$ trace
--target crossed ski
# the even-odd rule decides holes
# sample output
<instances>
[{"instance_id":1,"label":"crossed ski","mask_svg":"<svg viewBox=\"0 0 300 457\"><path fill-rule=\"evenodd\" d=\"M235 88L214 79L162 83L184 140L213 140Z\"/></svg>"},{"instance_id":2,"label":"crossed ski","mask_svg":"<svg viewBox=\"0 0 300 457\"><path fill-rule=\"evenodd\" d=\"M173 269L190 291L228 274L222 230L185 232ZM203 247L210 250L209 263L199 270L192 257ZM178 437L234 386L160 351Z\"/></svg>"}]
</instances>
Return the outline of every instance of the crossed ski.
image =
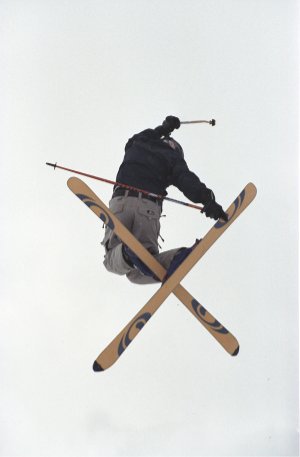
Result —
<instances>
[{"instance_id":1,"label":"crossed ski","mask_svg":"<svg viewBox=\"0 0 300 457\"><path fill-rule=\"evenodd\" d=\"M228 222L218 221L208 232L185 260L135 316L114 339L97 358L93 366L94 371L103 371L112 365L120 356L169 295L173 292L224 348L230 355L237 355L240 347L235 337L180 285L180 282L191 269L222 234L251 202L256 196L256 187L250 182L226 211L229 216ZM117 236L135 252L138 256L155 274L161 281L165 275L166 271L159 263L129 231L84 182L74 177L68 180L68 186L72 192L90 208L105 224L114 231Z\"/></svg>"}]
</instances>

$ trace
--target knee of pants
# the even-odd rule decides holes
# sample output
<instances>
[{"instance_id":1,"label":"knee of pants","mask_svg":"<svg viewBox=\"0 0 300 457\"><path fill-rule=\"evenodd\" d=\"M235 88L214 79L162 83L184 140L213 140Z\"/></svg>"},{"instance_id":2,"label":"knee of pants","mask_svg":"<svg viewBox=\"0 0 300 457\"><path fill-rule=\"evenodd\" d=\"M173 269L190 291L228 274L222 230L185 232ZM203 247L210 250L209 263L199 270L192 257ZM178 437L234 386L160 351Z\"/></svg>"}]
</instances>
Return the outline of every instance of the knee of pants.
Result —
<instances>
[{"instance_id":1,"label":"knee of pants","mask_svg":"<svg viewBox=\"0 0 300 457\"><path fill-rule=\"evenodd\" d=\"M106 251L103 263L106 269L110 272L120 275L124 275L128 273L131 273L129 272L135 269L131 267L130 267L124 259L122 252L122 244L120 243L112 249L106 250Z\"/></svg>"},{"instance_id":2,"label":"knee of pants","mask_svg":"<svg viewBox=\"0 0 300 457\"><path fill-rule=\"evenodd\" d=\"M127 279L131 282L135 284L143 285L150 284L157 284L158 282L157 280L150 276L145 275L138 270L136 269L134 269L134 270L126 274Z\"/></svg>"}]
</instances>

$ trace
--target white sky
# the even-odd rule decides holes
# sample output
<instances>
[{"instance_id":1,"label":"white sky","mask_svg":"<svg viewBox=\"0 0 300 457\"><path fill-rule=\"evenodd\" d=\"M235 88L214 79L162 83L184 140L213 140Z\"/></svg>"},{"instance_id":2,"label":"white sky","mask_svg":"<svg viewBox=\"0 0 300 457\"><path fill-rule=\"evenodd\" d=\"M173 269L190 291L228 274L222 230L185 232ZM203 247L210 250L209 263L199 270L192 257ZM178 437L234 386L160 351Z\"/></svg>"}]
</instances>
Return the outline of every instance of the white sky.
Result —
<instances>
[{"instance_id":1,"label":"white sky","mask_svg":"<svg viewBox=\"0 0 300 457\"><path fill-rule=\"evenodd\" d=\"M1 324L0 456L296 456L298 447L298 345L297 264L298 92L297 1L291 0L126 0L120 1L65 0L2 0L0 4L1 176ZM157 126L170 113L184 120L216 118L217 125L183 126L174 136L183 145L188 165L215 193L218 201L226 208L250 180L259 188L257 198L183 281L184 286L239 339L241 350L237 358L231 358L173 295L169 298L115 365L101 374L91 371L94 359L156 291L157 286L136 286L108 273L102 265L102 224L71 193L65 184L70 174L44 166L47 160L114 180L128 138L144 128ZM165 202L162 229L164 249L192 244L196 237L202 237L213 223L193 210ZM108 185L87 179L87 183L108 203L112 188ZM176 189L170 188L169 196L184 198Z\"/></svg>"}]
</instances>

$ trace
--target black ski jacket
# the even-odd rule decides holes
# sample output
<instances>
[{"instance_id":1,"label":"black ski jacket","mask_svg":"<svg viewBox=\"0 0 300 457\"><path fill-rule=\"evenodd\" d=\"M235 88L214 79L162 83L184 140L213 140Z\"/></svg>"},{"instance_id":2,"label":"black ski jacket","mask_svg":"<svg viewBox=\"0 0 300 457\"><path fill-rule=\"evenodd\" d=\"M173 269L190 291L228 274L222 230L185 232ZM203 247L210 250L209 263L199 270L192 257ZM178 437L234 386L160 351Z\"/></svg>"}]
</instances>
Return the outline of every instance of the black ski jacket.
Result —
<instances>
[{"instance_id":1,"label":"black ski jacket","mask_svg":"<svg viewBox=\"0 0 300 457\"><path fill-rule=\"evenodd\" d=\"M130 138L125 147L125 155L122 163L119 169L116 180L121 183L136 187L147 191L166 196L167 192L166 189L171 185L176 186L191 202L206 204L215 198L212 191L206 187L194 173L190 171L185 161L181 146L172 137L162 137L161 125L155 129L147 129L137 134Z\"/></svg>"}]
</instances>

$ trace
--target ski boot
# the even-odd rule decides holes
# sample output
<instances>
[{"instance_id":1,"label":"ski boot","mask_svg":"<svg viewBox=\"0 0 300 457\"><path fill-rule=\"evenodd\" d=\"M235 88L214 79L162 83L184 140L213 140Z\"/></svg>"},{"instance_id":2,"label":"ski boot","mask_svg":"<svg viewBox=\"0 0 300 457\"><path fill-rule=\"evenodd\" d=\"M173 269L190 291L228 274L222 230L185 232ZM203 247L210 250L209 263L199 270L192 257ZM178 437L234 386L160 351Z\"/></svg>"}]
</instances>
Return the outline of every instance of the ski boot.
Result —
<instances>
[{"instance_id":1,"label":"ski boot","mask_svg":"<svg viewBox=\"0 0 300 457\"><path fill-rule=\"evenodd\" d=\"M195 243L190 247L188 248L184 247L179 249L178 251L173 258L168 268L165 276L163 279L162 283L164 283L174 272L181 264L187 257L192 251L201 241L201 239L196 239Z\"/></svg>"}]
</instances>

